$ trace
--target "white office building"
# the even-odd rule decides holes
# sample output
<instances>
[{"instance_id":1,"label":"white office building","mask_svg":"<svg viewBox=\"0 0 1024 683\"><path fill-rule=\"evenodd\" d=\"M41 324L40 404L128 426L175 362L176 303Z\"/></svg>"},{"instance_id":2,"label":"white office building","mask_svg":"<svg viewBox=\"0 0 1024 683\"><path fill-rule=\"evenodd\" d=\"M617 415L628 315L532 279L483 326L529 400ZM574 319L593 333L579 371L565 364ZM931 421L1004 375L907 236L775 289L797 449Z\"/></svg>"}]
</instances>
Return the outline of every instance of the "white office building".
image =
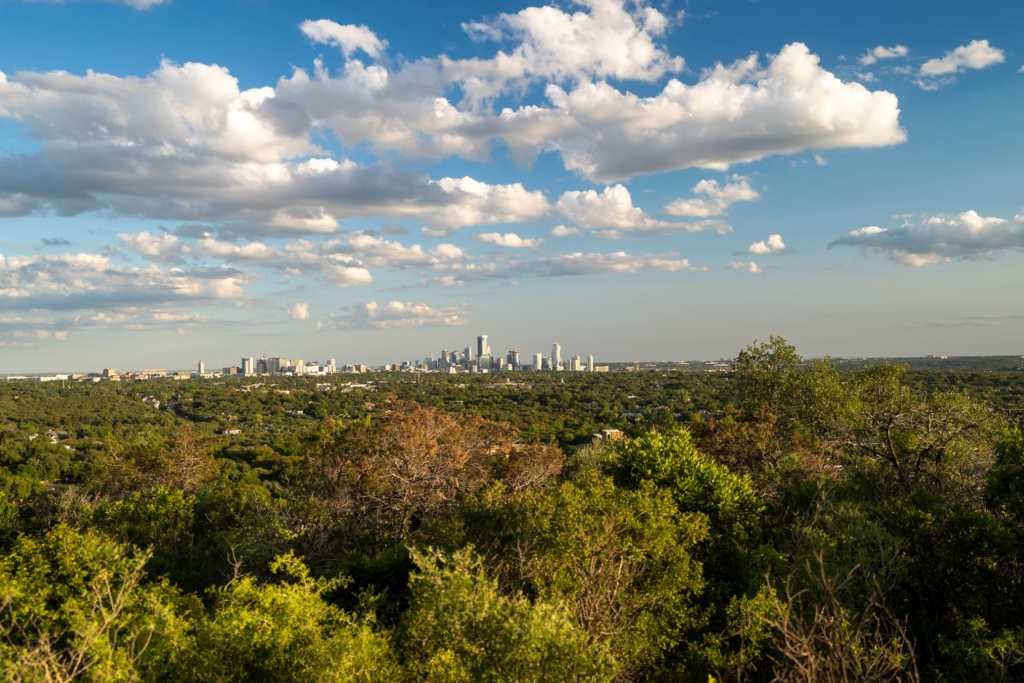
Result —
<instances>
[{"instance_id":1,"label":"white office building","mask_svg":"<svg viewBox=\"0 0 1024 683\"><path fill-rule=\"evenodd\" d=\"M538 352L533 355L533 370L538 371L542 370L543 362L543 353Z\"/></svg>"},{"instance_id":2,"label":"white office building","mask_svg":"<svg viewBox=\"0 0 1024 683\"><path fill-rule=\"evenodd\" d=\"M561 359L561 347L560 343L554 343L552 348L551 357L551 362L552 370L560 370L562 362Z\"/></svg>"},{"instance_id":3,"label":"white office building","mask_svg":"<svg viewBox=\"0 0 1024 683\"><path fill-rule=\"evenodd\" d=\"M241 359L241 369L242 373L246 375L253 374L255 371L255 365L253 357L247 357Z\"/></svg>"},{"instance_id":4,"label":"white office building","mask_svg":"<svg viewBox=\"0 0 1024 683\"><path fill-rule=\"evenodd\" d=\"M587 361L587 365L586 370L589 372L594 372L595 362L594 364L594 359L593 355L588 355Z\"/></svg>"}]
</instances>

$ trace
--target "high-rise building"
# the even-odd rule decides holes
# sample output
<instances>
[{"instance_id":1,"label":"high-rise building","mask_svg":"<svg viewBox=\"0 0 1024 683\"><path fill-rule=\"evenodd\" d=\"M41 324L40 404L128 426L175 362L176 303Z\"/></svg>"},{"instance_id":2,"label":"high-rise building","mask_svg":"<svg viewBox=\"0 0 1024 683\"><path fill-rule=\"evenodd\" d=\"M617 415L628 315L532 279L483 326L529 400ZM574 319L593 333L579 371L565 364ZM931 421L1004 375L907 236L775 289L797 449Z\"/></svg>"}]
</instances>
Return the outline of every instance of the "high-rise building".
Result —
<instances>
[{"instance_id":1,"label":"high-rise building","mask_svg":"<svg viewBox=\"0 0 1024 683\"><path fill-rule=\"evenodd\" d=\"M594 359L593 355L588 355L587 362L587 368L586 368L588 372L594 372L595 365L594 363Z\"/></svg>"},{"instance_id":2,"label":"high-rise building","mask_svg":"<svg viewBox=\"0 0 1024 683\"><path fill-rule=\"evenodd\" d=\"M533 371L541 371L542 367L543 354L539 352L534 354L533 359Z\"/></svg>"},{"instance_id":3,"label":"high-rise building","mask_svg":"<svg viewBox=\"0 0 1024 683\"><path fill-rule=\"evenodd\" d=\"M268 359L264 358L260 358L256 360L256 374L268 374Z\"/></svg>"},{"instance_id":4,"label":"high-rise building","mask_svg":"<svg viewBox=\"0 0 1024 683\"><path fill-rule=\"evenodd\" d=\"M115 369L111 368L105 368L101 376L109 378L114 376L117 374Z\"/></svg>"},{"instance_id":5,"label":"high-rise building","mask_svg":"<svg viewBox=\"0 0 1024 683\"><path fill-rule=\"evenodd\" d=\"M465 347L464 352L464 359L463 357L464 366L468 368L470 363L473 359L471 347Z\"/></svg>"},{"instance_id":6,"label":"high-rise building","mask_svg":"<svg viewBox=\"0 0 1024 683\"><path fill-rule=\"evenodd\" d=\"M241 370L243 374L249 375L254 373L255 369L254 363L254 359L250 357L243 357L241 363Z\"/></svg>"},{"instance_id":7,"label":"high-rise building","mask_svg":"<svg viewBox=\"0 0 1024 683\"><path fill-rule=\"evenodd\" d=\"M520 349L511 349L507 356L507 362L509 369L514 370L518 370L521 368L520 353Z\"/></svg>"},{"instance_id":8,"label":"high-rise building","mask_svg":"<svg viewBox=\"0 0 1024 683\"><path fill-rule=\"evenodd\" d=\"M552 370L559 370L561 367L561 347L560 343L554 343L552 348L551 359Z\"/></svg>"},{"instance_id":9,"label":"high-rise building","mask_svg":"<svg viewBox=\"0 0 1024 683\"><path fill-rule=\"evenodd\" d=\"M198 374L202 376L205 372L205 365L203 360L201 359L198 364Z\"/></svg>"},{"instance_id":10,"label":"high-rise building","mask_svg":"<svg viewBox=\"0 0 1024 683\"><path fill-rule=\"evenodd\" d=\"M488 335L480 335L477 339L477 357L485 356L489 356L491 353L490 348L488 342Z\"/></svg>"},{"instance_id":11,"label":"high-rise building","mask_svg":"<svg viewBox=\"0 0 1024 683\"><path fill-rule=\"evenodd\" d=\"M294 371L296 375L303 374L305 368L305 364L304 360L300 359L294 359L290 361L290 365L294 367Z\"/></svg>"}]
</instances>

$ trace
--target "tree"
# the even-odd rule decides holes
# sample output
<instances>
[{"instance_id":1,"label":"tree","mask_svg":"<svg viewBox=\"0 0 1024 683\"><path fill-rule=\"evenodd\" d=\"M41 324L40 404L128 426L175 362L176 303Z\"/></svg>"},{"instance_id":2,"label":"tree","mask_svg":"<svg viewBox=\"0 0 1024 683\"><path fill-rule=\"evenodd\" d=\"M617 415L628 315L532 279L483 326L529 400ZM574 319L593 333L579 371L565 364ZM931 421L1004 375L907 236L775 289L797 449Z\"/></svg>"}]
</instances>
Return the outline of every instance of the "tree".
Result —
<instances>
[{"instance_id":1,"label":"tree","mask_svg":"<svg viewBox=\"0 0 1024 683\"><path fill-rule=\"evenodd\" d=\"M147 585L142 582L148 554L106 539L93 532L79 533L61 524L37 539L20 537L9 554L0 560L0 679L15 681L43 681L58 683L75 680L106 681L136 681L144 670L157 666L163 658L170 658L186 642L186 623L175 610L175 603L181 602L174 591L162 585Z\"/></svg>"},{"instance_id":2,"label":"tree","mask_svg":"<svg viewBox=\"0 0 1024 683\"><path fill-rule=\"evenodd\" d=\"M482 563L467 549L448 554L432 549L422 551L410 549L418 571L411 578L412 602L402 628L413 673L421 680L442 683L461 681L502 682L506 681L531 682L610 681L615 668L606 647L588 638L565 609L558 604L541 600L531 601L521 594L503 595L496 582L488 577Z\"/></svg>"},{"instance_id":3,"label":"tree","mask_svg":"<svg viewBox=\"0 0 1024 683\"><path fill-rule=\"evenodd\" d=\"M913 646L904 624L886 609L881 591L874 591L864 604L855 609L845 606L841 598L854 578L856 567L845 578L827 575L823 558L819 553L815 567L809 561L806 566L807 588L799 589L795 586L795 574L787 579L782 599L771 593L771 610L763 619L775 632L774 679L780 683L845 683L853 681L860 683L915 683L920 680L914 656Z\"/></svg>"},{"instance_id":4,"label":"tree","mask_svg":"<svg viewBox=\"0 0 1024 683\"><path fill-rule=\"evenodd\" d=\"M213 476L215 472L214 460L208 451L208 438L203 435L196 433L191 423L185 423L179 428L178 435L170 454L172 475L175 486L182 489L187 493L194 493L201 483Z\"/></svg>"},{"instance_id":5,"label":"tree","mask_svg":"<svg viewBox=\"0 0 1024 683\"><path fill-rule=\"evenodd\" d=\"M906 367L885 364L861 370L855 378L856 401L853 408L853 420L841 426L838 440L859 454L867 457L891 470L902 487L909 491L926 474L938 475L941 465L952 455L962 455L970 459L977 459L975 449L987 449L991 433L998 425L995 412L960 392L944 392L922 395L901 384Z\"/></svg>"},{"instance_id":6,"label":"tree","mask_svg":"<svg viewBox=\"0 0 1024 683\"><path fill-rule=\"evenodd\" d=\"M795 375L802 362L802 358L797 354L794 346L788 345L782 337L771 336L768 342L759 344L756 341L738 354L733 366L737 384L738 398L741 404L746 406L752 413L764 408L777 417L780 410L786 407L791 398Z\"/></svg>"},{"instance_id":7,"label":"tree","mask_svg":"<svg viewBox=\"0 0 1024 683\"><path fill-rule=\"evenodd\" d=\"M357 514L362 524L393 540L403 539L420 528L425 519L438 516L455 504L458 495L476 493L495 477L506 481L516 490L541 485L560 470L564 457L556 447L537 443L519 444L515 442L516 430L507 424L491 422L475 416L455 416L435 408L398 404L378 423L359 422L340 430L332 420L324 423L305 437L314 490L331 501L338 512Z\"/></svg>"},{"instance_id":8,"label":"tree","mask_svg":"<svg viewBox=\"0 0 1024 683\"><path fill-rule=\"evenodd\" d=\"M236 681L294 681L302 683L393 681L400 675L387 637L373 631L372 622L363 622L325 601L324 596L345 584L343 579L314 579L301 561L290 554L276 558L270 568L282 578L280 583L260 585L250 576L236 576L223 588L213 593L214 603L212 614L197 624L195 647L175 672L177 680L217 683Z\"/></svg>"},{"instance_id":9,"label":"tree","mask_svg":"<svg viewBox=\"0 0 1024 683\"><path fill-rule=\"evenodd\" d=\"M670 494L644 482L636 491L616 488L609 478L599 477L546 489L528 491L506 500L500 485L478 497L468 498L448 517L429 528L445 548L475 547L504 590L512 595L519 591L550 603L565 604L589 642L602 644L614 654L618 679L627 678L656 664L665 651L679 643L684 633L704 623L696 601L704 587L700 564L693 556L694 548L707 537L707 519L703 514L680 514Z\"/></svg>"}]
</instances>

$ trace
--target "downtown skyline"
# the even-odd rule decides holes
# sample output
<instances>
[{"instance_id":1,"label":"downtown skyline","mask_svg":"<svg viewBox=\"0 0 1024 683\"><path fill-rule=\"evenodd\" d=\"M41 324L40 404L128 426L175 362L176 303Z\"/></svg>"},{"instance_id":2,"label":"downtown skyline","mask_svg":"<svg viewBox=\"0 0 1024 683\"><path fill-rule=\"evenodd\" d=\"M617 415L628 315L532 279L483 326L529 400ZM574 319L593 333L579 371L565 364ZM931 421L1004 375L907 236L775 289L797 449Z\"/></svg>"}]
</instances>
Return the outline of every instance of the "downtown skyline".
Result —
<instances>
[{"instance_id":1,"label":"downtown skyline","mask_svg":"<svg viewBox=\"0 0 1024 683\"><path fill-rule=\"evenodd\" d=\"M521 348L525 365L554 338L603 360L727 358L755 339L780 334L810 356L1018 355L1024 351L1022 183L1024 56L1016 47L1024 7L1011 3L814 3L802 0L783 7L737 1L653 4L600 0L552 5L522 2L386 7L270 2L255 6L185 0L0 2L0 374L102 367L191 367L197 358L236 358L238 348L378 365L443 348L481 328Z\"/></svg>"}]
</instances>

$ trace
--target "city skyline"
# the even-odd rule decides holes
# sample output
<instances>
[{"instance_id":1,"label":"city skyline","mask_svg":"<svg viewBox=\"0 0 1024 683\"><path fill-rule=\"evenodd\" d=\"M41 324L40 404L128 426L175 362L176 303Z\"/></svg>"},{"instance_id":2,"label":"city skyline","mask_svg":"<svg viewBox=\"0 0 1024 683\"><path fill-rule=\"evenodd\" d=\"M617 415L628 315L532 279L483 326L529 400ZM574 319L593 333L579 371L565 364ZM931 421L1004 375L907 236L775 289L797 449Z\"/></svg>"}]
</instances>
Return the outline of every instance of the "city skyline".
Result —
<instances>
[{"instance_id":1,"label":"city skyline","mask_svg":"<svg viewBox=\"0 0 1024 683\"><path fill-rule=\"evenodd\" d=\"M414 348L442 349L457 335L479 352L473 329L516 342L526 361L555 340L603 359L713 358L733 355L754 340L782 335L809 356L1015 355L1024 352L1024 312L1019 301L1024 243L1024 174L1017 160L1024 149L1024 53L1018 48L1024 3L967 4L947 0L757 3L741 0L528 2L362 5L272 0L244 10L223 0L11 1L0 3L0 374L121 364L192 367L199 357L233 358L243 346L306 358L348 357L379 366Z\"/></svg>"}]
</instances>

